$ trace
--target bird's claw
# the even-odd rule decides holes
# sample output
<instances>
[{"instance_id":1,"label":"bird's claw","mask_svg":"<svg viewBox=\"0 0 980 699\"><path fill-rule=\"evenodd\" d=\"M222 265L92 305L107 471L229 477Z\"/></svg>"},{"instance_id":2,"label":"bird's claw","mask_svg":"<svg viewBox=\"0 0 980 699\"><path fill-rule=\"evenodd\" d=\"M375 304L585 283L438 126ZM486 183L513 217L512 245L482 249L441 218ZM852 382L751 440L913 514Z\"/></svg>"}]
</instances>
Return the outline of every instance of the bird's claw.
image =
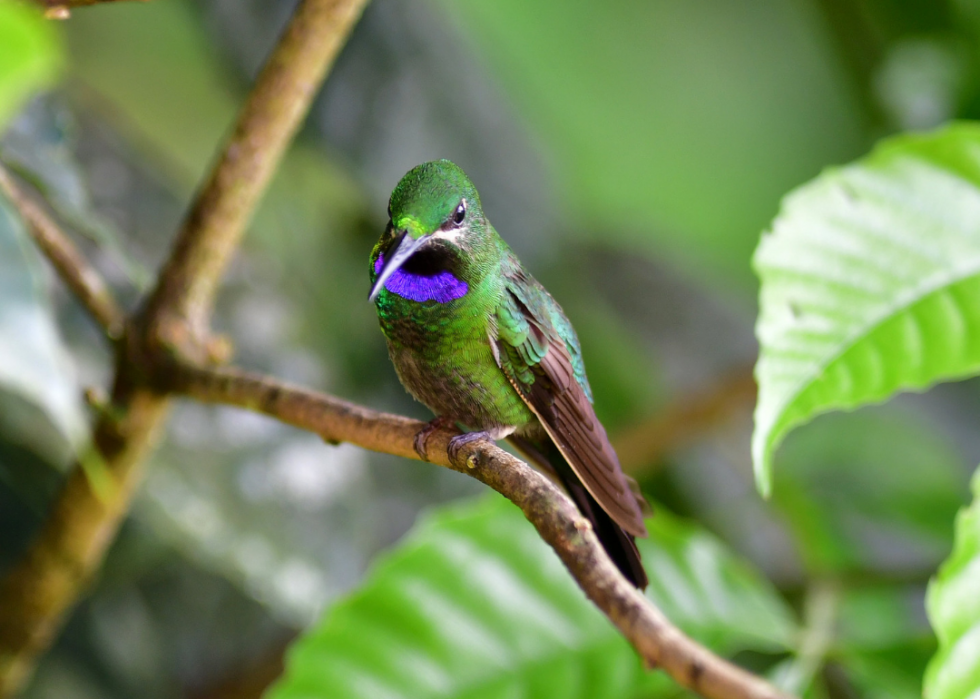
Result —
<instances>
[{"instance_id":1,"label":"bird's claw","mask_svg":"<svg viewBox=\"0 0 980 699\"><path fill-rule=\"evenodd\" d=\"M416 452L423 461L429 461L427 450L427 443L432 434L440 429L455 426L455 421L451 418L444 416L439 416L427 423L415 436L413 443L414 448Z\"/></svg>"},{"instance_id":2,"label":"bird's claw","mask_svg":"<svg viewBox=\"0 0 980 699\"><path fill-rule=\"evenodd\" d=\"M471 432L459 435L451 439L447 447L447 452L451 463L456 463L461 449L468 444L478 441L492 441L490 434L485 431L479 431L475 432Z\"/></svg>"}]
</instances>

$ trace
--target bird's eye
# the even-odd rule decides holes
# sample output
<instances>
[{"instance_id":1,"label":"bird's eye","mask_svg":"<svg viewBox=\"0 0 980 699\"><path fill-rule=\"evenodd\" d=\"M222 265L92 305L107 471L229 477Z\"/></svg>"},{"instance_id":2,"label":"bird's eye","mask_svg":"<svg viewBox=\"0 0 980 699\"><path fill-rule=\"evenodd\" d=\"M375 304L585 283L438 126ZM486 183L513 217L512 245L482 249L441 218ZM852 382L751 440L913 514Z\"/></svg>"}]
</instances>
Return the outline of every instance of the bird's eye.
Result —
<instances>
[{"instance_id":1,"label":"bird's eye","mask_svg":"<svg viewBox=\"0 0 980 699\"><path fill-rule=\"evenodd\" d=\"M461 201L454 212L452 220L455 225L460 225L463 221L465 217L466 212L465 203Z\"/></svg>"}]
</instances>

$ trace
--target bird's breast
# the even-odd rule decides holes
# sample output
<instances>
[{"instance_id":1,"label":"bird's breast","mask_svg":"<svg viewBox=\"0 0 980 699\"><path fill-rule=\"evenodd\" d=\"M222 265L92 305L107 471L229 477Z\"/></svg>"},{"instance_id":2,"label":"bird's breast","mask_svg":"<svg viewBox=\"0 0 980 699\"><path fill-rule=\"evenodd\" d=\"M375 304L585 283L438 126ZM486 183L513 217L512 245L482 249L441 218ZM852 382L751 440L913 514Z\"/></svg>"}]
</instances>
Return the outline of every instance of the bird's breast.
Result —
<instances>
[{"instance_id":1,"label":"bird's breast","mask_svg":"<svg viewBox=\"0 0 980 699\"><path fill-rule=\"evenodd\" d=\"M523 426L535 418L510 384L494 358L489 344L489 313L464 306L448 313L446 307L435 302L411 303L398 302L400 313L383 313L384 299L379 298L379 316L392 361L402 383L411 394L438 415L449 415L474 429L487 429L500 426Z\"/></svg>"}]
</instances>

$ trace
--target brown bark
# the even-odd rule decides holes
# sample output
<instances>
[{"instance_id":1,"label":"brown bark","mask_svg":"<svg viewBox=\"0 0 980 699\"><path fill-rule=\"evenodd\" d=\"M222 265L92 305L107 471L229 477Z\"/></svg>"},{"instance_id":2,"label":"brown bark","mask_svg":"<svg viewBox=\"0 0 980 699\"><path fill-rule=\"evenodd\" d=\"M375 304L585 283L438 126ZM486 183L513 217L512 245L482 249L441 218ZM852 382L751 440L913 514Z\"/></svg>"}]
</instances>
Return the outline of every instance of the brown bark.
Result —
<instances>
[{"instance_id":1,"label":"brown bark","mask_svg":"<svg viewBox=\"0 0 980 699\"><path fill-rule=\"evenodd\" d=\"M17 566L0 583L0 699L16 694L28 679L38 657L50 645L68 612L99 567L129 505L147 456L152 450L166 419L168 398L154 388L157 374L166 374L178 345L196 360L207 354L210 304L224 269L270 177L307 110L329 67L367 0L302 0L253 88L233 134L194 203L169 260L160 274L157 289L140 315L124 322L108 288L49 217L20 192L10 178L0 171L0 185L27 222L38 245L83 304L112 337L122 336L117 344L117 365L111 404L103 411L93 432L93 450L83 458L98 460L107 482L101 489L78 462L55 500L40 533ZM82 2L58 2L56 7L77 6Z\"/></svg>"}]
</instances>

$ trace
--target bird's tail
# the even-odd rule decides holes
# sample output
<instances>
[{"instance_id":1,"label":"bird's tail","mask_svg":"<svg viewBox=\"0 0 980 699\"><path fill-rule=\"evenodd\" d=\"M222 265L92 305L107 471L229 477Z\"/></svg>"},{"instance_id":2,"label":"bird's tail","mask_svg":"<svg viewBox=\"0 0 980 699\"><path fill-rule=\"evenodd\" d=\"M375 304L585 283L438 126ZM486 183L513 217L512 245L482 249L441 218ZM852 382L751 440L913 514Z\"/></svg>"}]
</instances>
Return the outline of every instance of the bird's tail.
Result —
<instances>
[{"instance_id":1,"label":"bird's tail","mask_svg":"<svg viewBox=\"0 0 980 699\"><path fill-rule=\"evenodd\" d=\"M586 518L591 522L597 537L611 559L626 578L639 589L645 589L649 583L633 536L624 531L601 507L578 479L556 446L546 437L539 440L532 440L525 437L511 436L508 440L537 465L558 479Z\"/></svg>"}]
</instances>

